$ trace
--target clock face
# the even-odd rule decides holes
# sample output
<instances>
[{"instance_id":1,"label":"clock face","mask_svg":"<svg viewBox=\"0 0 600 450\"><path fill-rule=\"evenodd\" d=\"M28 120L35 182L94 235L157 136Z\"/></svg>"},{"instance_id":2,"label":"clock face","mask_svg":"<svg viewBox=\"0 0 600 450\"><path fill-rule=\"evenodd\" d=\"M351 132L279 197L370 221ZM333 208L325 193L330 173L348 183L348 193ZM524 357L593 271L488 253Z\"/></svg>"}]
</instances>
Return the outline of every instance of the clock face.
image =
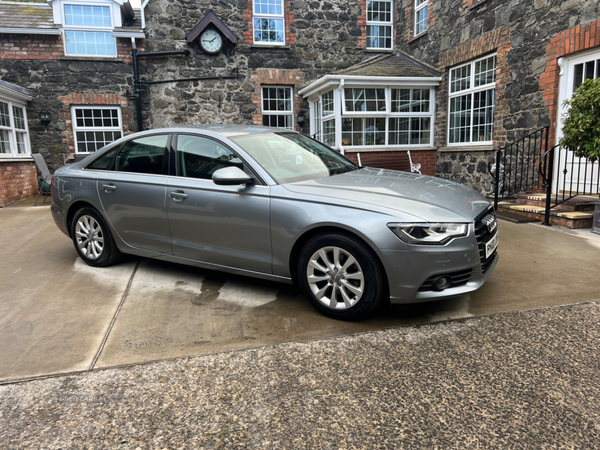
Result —
<instances>
[{"instance_id":1,"label":"clock face","mask_svg":"<svg viewBox=\"0 0 600 450\"><path fill-rule=\"evenodd\" d=\"M220 33L213 29L208 29L202 33L200 38L200 42L202 49L208 53L216 53L220 51L223 46L223 39Z\"/></svg>"}]
</instances>

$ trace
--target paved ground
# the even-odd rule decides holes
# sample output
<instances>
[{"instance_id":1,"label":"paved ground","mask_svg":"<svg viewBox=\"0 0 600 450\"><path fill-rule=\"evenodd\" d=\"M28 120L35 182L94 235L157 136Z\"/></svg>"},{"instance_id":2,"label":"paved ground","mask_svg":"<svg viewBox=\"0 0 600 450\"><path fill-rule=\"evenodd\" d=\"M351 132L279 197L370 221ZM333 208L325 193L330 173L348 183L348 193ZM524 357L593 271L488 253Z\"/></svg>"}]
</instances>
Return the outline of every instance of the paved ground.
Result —
<instances>
[{"instance_id":1,"label":"paved ground","mask_svg":"<svg viewBox=\"0 0 600 450\"><path fill-rule=\"evenodd\" d=\"M600 304L591 303L510 313L417 327L406 327L342 337L281 344L175 360L0 386L0 442L3 448L77 449L84 448L196 448L339 449L361 448L420 449L591 449L600 447L600 371L598 355L600 338Z\"/></svg>"},{"instance_id":2,"label":"paved ground","mask_svg":"<svg viewBox=\"0 0 600 450\"><path fill-rule=\"evenodd\" d=\"M315 312L294 287L221 274L173 264L133 259L107 269L93 269L81 262L68 238L60 233L51 219L48 206L32 207L32 200L0 210L0 382L10 382L51 374L61 374L269 344L349 334L510 311L596 300L600 262L600 237L587 231L574 236L555 228L501 222L500 261L494 273L483 288L473 294L437 303L384 309L370 319L359 323L346 323L328 319Z\"/></svg>"}]
</instances>

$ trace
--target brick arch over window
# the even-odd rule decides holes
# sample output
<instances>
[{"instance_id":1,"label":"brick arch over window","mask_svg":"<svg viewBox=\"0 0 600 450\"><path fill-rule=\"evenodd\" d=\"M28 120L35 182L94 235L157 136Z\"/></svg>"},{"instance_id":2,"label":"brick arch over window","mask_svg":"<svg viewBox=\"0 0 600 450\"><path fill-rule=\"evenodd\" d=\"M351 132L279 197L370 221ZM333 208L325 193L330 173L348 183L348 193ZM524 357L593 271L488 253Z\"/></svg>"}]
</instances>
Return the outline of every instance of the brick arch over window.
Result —
<instances>
[{"instance_id":1,"label":"brick arch over window","mask_svg":"<svg viewBox=\"0 0 600 450\"><path fill-rule=\"evenodd\" d=\"M128 125L133 119L133 112L127 108L128 101L126 97L114 94L68 94L70 95L58 97L62 102L64 107L59 112L59 119L64 120L67 126L65 131L62 132L63 138L63 143L67 145L70 153L75 153L75 145L71 112L71 106L107 106L120 107L121 111L123 128L123 136L134 132L128 129Z\"/></svg>"},{"instance_id":2,"label":"brick arch over window","mask_svg":"<svg viewBox=\"0 0 600 450\"><path fill-rule=\"evenodd\" d=\"M551 127L549 135L550 145L555 145L558 109L558 93L560 69L558 63L559 58L577 53L586 50L600 47L600 19L585 25L579 25L562 32L551 38L550 43L547 47L546 52L546 71L541 75L539 85L544 94L544 99L545 105L549 110L551 122Z\"/></svg>"},{"instance_id":3,"label":"brick arch over window","mask_svg":"<svg viewBox=\"0 0 600 450\"><path fill-rule=\"evenodd\" d=\"M301 71L295 70L273 69L257 69L251 73L251 81L255 87L252 97L252 102L256 107L256 111L253 117L253 124L262 125L262 114L261 87L271 85L292 87L294 96L293 104L294 108L293 114L295 119L302 108L304 101L301 96L298 95L299 87L304 83L305 79L304 75ZM296 130L300 132L300 128L296 126Z\"/></svg>"},{"instance_id":4,"label":"brick arch over window","mask_svg":"<svg viewBox=\"0 0 600 450\"><path fill-rule=\"evenodd\" d=\"M506 142L506 132L503 127L503 117L508 110L508 103L504 97L505 87L510 78L510 69L508 65L508 53L512 48L510 40L510 31L508 26L504 26L484 34L477 38L468 41L459 46L440 53L439 58L438 69L443 72L443 79L440 84L439 91L448 93L449 69L453 67L481 57L489 53L496 52L496 95L493 131L494 145L498 148L503 146ZM438 112L436 116L436 135L433 141L443 145L447 144L448 96L440 94L438 104Z\"/></svg>"}]
</instances>

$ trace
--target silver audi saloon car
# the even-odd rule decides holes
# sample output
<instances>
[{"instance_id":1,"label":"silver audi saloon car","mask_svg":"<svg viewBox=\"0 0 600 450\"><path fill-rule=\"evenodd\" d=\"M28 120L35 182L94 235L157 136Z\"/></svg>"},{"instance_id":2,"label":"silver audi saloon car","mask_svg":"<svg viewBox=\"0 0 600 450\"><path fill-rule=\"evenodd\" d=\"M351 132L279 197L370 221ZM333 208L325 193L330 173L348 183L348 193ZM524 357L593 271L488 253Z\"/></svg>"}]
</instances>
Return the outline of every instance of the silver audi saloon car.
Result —
<instances>
[{"instance_id":1,"label":"silver audi saloon car","mask_svg":"<svg viewBox=\"0 0 600 450\"><path fill-rule=\"evenodd\" d=\"M462 185L425 175L357 166L339 153L299 133L272 128L225 125L151 130L131 135L114 142L77 163L62 167L55 172L52 184L52 213L57 226L72 239L80 258L91 266L103 267L114 263L125 253L288 283L296 282L316 309L330 317L348 320L362 319L382 302L403 303L424 302L471 292L486 282L497 262L498 233L494 209L482 195Z\"/></svg>"}]
</instances>

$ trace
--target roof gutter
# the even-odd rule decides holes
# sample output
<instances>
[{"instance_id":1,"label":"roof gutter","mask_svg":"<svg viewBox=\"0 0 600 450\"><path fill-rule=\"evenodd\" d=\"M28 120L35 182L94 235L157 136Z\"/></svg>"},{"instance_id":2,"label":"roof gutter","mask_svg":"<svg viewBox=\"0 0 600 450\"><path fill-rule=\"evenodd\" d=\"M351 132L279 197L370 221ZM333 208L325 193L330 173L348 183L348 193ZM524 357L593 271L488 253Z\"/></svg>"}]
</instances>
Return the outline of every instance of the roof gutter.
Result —
<instances>
[{"instance_id":1,"label":"roof gutter","mask_svg":"<svg viewBox=\"0 0 600 450\"><path fill-rule=\"evenodd\" d=\"M357 84L361 83L368 84L401 84L406 83L438 86L443 77L404 77L382 76L341 75L327 75L312 83L308 86L300 90L298 94L306 97L327 86L328 84L335 85L339 83L352 84Z\"/></svg>"},{"instance_id":2,"label":"roof gutter","mask_svg":"<svg viewBox=\"0 0 600 450\"><path fill-rule=\"evenodd\" d=\"M15 99L26 102L33 100L33 96L29 95L7 87L2 85L0 85L0 95L2 94L7 97L13 97L10 99Z\"/></svg>"}]
</instances>

